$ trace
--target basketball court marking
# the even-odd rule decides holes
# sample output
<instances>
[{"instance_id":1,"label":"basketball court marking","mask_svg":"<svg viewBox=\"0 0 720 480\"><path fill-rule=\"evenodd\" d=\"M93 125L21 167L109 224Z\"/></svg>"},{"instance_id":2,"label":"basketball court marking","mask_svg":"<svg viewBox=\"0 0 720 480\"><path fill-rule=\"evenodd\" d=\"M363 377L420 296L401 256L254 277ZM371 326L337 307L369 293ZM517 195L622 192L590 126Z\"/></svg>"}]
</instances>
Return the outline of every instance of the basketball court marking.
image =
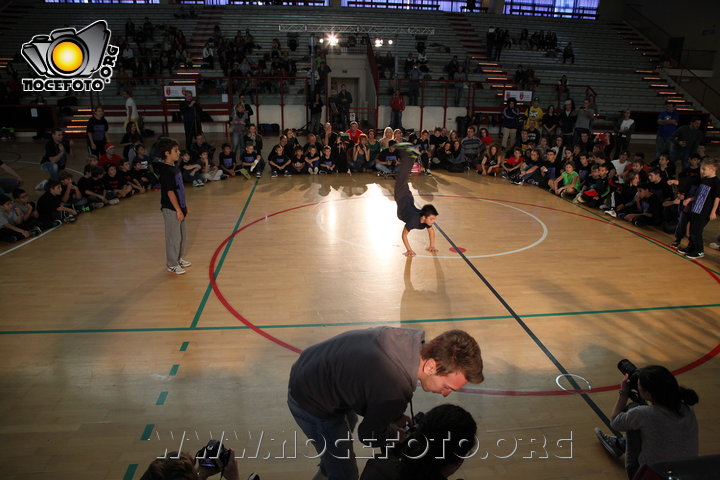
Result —
<instances>
[{"instance_id":1,"label":"basketball court marking","mask_svg":"<svg viewBox=\"0 0 720 480\"><path fill-rule=\"evenodd\" d=\"M627 231L656 245L682 258L695 264L705 271L719 283L720 283L720 277L716 276L720 274L720 272L717 271L705 266L694 259L690 259L674 250L667 244L648 235L632 230L609 219L604 217L593 211L581 206L583 210L597 217L610 224ZM566 198L565 200L569 202Z\"/></svg>"},{"instance_id":2,"label":"basketball court marking","mask_svg":"<svg viewBox=\"0 0 720 480\"><path fill-rule=\"evenodd\" d=\"M578 379L588 385L584 390L588 391L593 389L589 381L583 377L579 375L573 374L561 374L556 377L555 382L558 387L563 390L568 391L560 382L560 378L566 378L564 377Z\"/></svg>"},{"instance_id":3,"label":"basketball court marking","mask_svg":"<svg viewBox=\"0 0 720 480\"><path fill-rule=\"evenodd\" d=\"M512 316L516 322L530 337L545 355L556 367L561 373L567 376L570 383L579 393L581 397L607 427L612 431L618 433L610 426L610 420L594 401L591 399L587 393L581 392L581 388L565 368L542 342L527 324L523 321L479 270L475 266L458 248L445 231L444 231L437 222L435 225L444 238L452 245L467 264L503 306Z\"/></svg>"},{"instance_id":4,"label":"basketball court marking","mask_svg":"<svg viewBox=\"0 0 720 480\"><path fill-rule=\"evenodd\" d=\"M35 237L30 238L18 245L0 253L0 257L1 257L14 251L40 238L59 228L59 226L55 226L43 232L39 235Z\"/></svg>"},{"instance_id":5,"label":"basketball court marking","mask_svg":"<svg viewBox=\"0 0 720 480\"><path fill-rule=\"evenodd\" d=\"M580 207L583 211L593 216L584 215L580 213L564 210L553 207L516 201L506 200L502 200L502 202L512 204L531 206L542 209L550 210L581 217L615 226L667 250L675 255L680 257L695 264L705 271L720 284L720 272L705 266L693 259L689 259L675 251L667 244L648 235L635 231L615 222L608 218L580 204L573 204L569 199L562 199L567 203L575 207ZM418 196L445 197L451 197L475 199L484 197L464 196L457 196L451 195L418 193Z\"/></svg>"},{"instance_id":6,"label":"basketball court marking","mask_svg":"<svg viewBox=\"0 0 720 480\"><path fill-rule=\"evenodd\" d=\"M228 326L190 327L155 327L133 328L81 329L16 330L0 331L0 335L37 335L60 334L106 334L172 332L215 331L246 330L250 328L243 325L226 325ZM406 320L397 322L375 321L365 321L330 323L278 324L257 325L260 329L294 329L328 327L369 326L387 325L388 323L411 324L417 324L495 320L513 318L509 315L494 315L488 316ZM700 304L696 305L689 305L646 307L602 310L524 314L523 318L544 318L568 316L599 315L617 313L624 313L711 308L719 308L720 304ZM187 350L187 342L183 342L183 347Z\"/></svg>"},{"instance_id":7,"label":"basketball court marking","mask_svg":"<svg viewBox=\"0 0 720 480\"><path fill-rule=\"evenodd\" d=\"M211 284L209 283L194 316L190 326L191 329L196 327L203 312L211 291L212 291ZM239 226L242 221L259 182L259 178L257 176L243 208L233 229L233 232L238 231ZM216 278L219 274L227 254L232 244L232 238L227 244L218 264L217 269L214 274Z\"/></svg>"},{"instance_id":8,"label":"basketball court marking","mask_svg":"<svg viewBox=\"0 0 720 480\"><path fill-rule=\"evenodd\" d=\"M20 163L34 165L40 165L39 163L21 160L16 161L12 163ZM84 175L83 172L67 167L65 169L80 175L81 177Z\"/></svg>"},{"instance_id":9,"label":"basketball court marking","mask_svg":"<svg viewBox=\"0 0 720 480\"><path fill-rule=\"evenodd\" d=\"M298 347L289 344L265 331L263 327L258 326L248 320L233 307L222 293L218 286L214 275L215 265L220 252L231 239L242 231L262 221L266 221L274 216L327 202L317 202L293 207L261 217L251 222L234 232L219 245L212 258L209 268L210 281L216 296L223 306L244 325L258 334L284 348L299 354L302 350ZM576 390L568 390L544 392L530 391L485 391L477 389L464 389L458 390L467 393L503 395L547 395L580 394L603 422L610 428L609 420L594 402L588 396L589 392L583 391L571 377L570 382ZM569 374L534 334L501 297L496 295L512 315L505 318L514 318L540 347L562 373ZM694 362L694 366L698 366L717 355L720 350L720 344L715 349ZM609 386L593 389L593 393L601 391L607 391L617 389L616 385ZM474 266L461 252L460 254L465 260L481 278L484 278ZM438 228L452 246L458 248L438 225ZM578 214L573 214L582 217L597 221L597 219ZM494 291L493 287L484 280L490 289ZM378 322L385 325L387 322Z\"/></svg>"},{"instance_id":10,"label":"basketball court marking","mask_svg":"<svg viewBox=\"0 0 720 480\"><path fill-rule=\"evenodd\" d=\"M481 198L463 197L459 196L456 198L470 199L495 204L518 211L528 216L534 220L540 225L542 232L539 238L531 244L514 250L482 255L467 255L467 258L488 258L495 257L517 253L533 248L541 243L547 238L548 232L547 226L544 222L534 215L526 211L514 206L505 204L499 201ZM323 224L323 212L319 211L315 218L317 227L328 236L348 245L366 249L372 247L364 243L360 243L345 239L333 234L326 229ZM460 259L459 255L429 255L419 254L415 257L426 258ZM362 199L363 197L353 198L353 200ZM450 194L445 197L453 197ZM329 201L321 203L329 203Z\"/></svg>"}]
</instances>

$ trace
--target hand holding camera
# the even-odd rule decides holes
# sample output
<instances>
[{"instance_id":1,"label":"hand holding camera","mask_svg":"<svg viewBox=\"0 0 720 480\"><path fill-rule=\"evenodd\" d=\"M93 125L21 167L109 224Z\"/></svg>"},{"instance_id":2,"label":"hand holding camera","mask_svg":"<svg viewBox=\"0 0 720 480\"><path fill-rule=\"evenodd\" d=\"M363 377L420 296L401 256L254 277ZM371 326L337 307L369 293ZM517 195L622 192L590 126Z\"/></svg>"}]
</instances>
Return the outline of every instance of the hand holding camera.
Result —
<instances>
[{"instance_id":1,"label":"hand holding camera","mask_svg":"<svg viewBox=\"0 0 720 480\"><path fill-rule=\"evenodd\" d=\"M210 440L205 448L200 449L196 455L200 467L199 476L200 480L205 480L211 476L221 472L221 477L229 480L240 480L240 475L238 469L237 462L234 450L230 448L226 448L217 440Z\"/></svg>"},{"instance_id":2,"label":"hand holding camera","mask_svg":"<svg viewBox=\"0 0 720 480\"><path fill-rule=\"evenodd\" d=\"M620 388L620 396L631 399L634 403L645 404L644 400L640 395L638 389L638 375L637 368L633 363L626 359L622 359L617 366L618 370L624 375L624 379L621 383Z\"/></svg>"}]
</instances>

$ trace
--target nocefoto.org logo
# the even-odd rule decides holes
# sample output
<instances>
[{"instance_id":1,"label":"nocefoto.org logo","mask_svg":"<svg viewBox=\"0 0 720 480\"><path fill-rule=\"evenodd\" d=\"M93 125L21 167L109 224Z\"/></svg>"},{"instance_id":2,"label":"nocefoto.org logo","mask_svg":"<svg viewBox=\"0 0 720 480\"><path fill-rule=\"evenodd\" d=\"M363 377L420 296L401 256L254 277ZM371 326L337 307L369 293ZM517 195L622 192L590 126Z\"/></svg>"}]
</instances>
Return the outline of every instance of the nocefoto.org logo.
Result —
<instances>
[{"instance_id":1,"label":"nocefoto.org logo","mask_svg":"<svg viewBox=\"0 0 720 480\"><path fill-rule=\"evenodd\" d=\"M30 42L22 45L21 54L40 78L22 78L23 90L27 92L42 91L102 91L110 81L119 51L118 47L109 44L111 33L104 20L99 20L79 31L73 28L62 28L53 30L49 35L35 35Z\"/></svg>"}]
</instances>

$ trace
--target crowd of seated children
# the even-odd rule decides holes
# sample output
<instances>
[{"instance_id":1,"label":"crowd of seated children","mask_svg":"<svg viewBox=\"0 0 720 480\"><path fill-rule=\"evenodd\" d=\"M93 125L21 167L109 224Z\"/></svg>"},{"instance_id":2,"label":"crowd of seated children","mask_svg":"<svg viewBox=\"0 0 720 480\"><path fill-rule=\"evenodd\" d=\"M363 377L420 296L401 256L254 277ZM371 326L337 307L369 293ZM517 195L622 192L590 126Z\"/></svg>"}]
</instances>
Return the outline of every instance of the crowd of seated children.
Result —
<instances>
[{"instance_id":1,"label":"crowd of seated children","mask_svg":"<svg viewBox=\"0 0 720 480\"><path fill-rule=\"evenodd\" d=\"M78 213L74 208L64 206L61 199L62 186L58 180L49 179L45 187L45 191L40 197L37 202L38 220L40 226L46 228L59 225L62 223L71 223L76 221Z\"/></svg>"},{"instance_id":2,"label":"crowd of seated children","mask_svg":"<svg viewBox=\"0 0 720 480\"><path fill-rule=\"evenodd\" d=\"M29 206L29 213L27 217L21 214L15 206L12 199L6 195L0 193L0 240L7 242L13 242L30 237L39 235L41 231L36 219L32 217L33 207ZM17 194L27 196L26 192L22 191Z\"/></svg>"},{"instance_id":3,"label":"crowd of seated children","mask_svg":"<svg viewBox=\"0 0 720 480\"><path fill-rule=\"evenodd\" d=\"M632 223L637 226L655 226L669 233L676 233L675 247L679 246L683 239L690 237L689 219L695 214L697 230L703 219L712 220L717 217L717 207L707 206L693 206L697 196L695 192L702 180L708 185L705 189L715 202L718 197L712 173L715 163L707 158L706 173L701 173L699 152L692 155L683 171L676 175L676 167L667 154L662 154L648 166L643 154L638 151L631 159L631 152L626 149L618 149L618 159L608 159L606 141L586 131L581 131L574 145L570 137L567 143L560 134L555 138L535 137L526 129L522 130L514 146L506 152L498 144L479 144L479 162L474 166L476 140L474 128L470 127L466 138L458 141L454 131L442 141L440 131L436 129L428 142L432 145L432 164L437 168L445 168L449 171L463 171L473 168L481 175L500 175L519 185L526 183L548 189L555 194L570 198L576 203L603 210L609 215ZM686 250L695 257L702 256L700 234L696 232L695 241L691 241ZM473 145L472 153L469 157L462 145Z\"/></svg>"},{"instance_id":4,"label":"crowd of seated children","mask_svg":"<svg viewBox=\"0 0 720 480\"><path fill-rule=\"evenodd\" d=\"M271 168L271 177L273 178L278 177L281 172L283 176L291 176L292 174L290 169L291 159L284 154L285 149L282 141L276 145L268 158L268 162Z\"/></svg>"},{"instance_id":5,"label":"crowd of seated children","mask_svg":"<svg viewBox=\"0 0 720 480\"><path fill-rule=\"evenodd\" d=\"M260 178L265 167L265 163L260 153L256 149L255 143L251 141L246 141L244 151L240 156L239 162L242 174L242 168L248 172L246 178L250 178L250 173L255 173L256 178Z\"/></svg>"},{"instance_id":6,"label":"crowd of seated children","mask_svg":"<svg viewBox=\"0 0 720 480\"><path fill-rule=\"evenodd\" d=\"M457 172L473 170L482 175L501 176L518 185L528 184L540 187L589 207L602 209L609 215L640 226L653 225L676 234L675 246L691 236L692 222L695 218L696 232L688 247L693 255L701 254L697 230L702 218L715 219L716 211L697 195L698 186L707 184L703 191L712 197L710 204L718 197L711 172L715 164L708 158L701 164L700 152L691 155L687 166L677 176L674 163L664 153L648 166L642 153L636 153L631 162L629 150L620 149L618 158L613 160L606 156L606 146L589 132L581 131L577 139L559 134L548 137L537 131L536 121L542 117L539 112L529 117L528 129L522 129L513 146L506 151L482 128L478 137L474 126L468 127L466 138L440 127L404 138L402 130L385 128L382 138L377 140L374 130L364 133L354 121L346 132L333 132L329 123L320 137L310 134L305 145L301 147L293 129L285 129L268 158L272 178L302 174L321 174L375 172L380 176L393 176L398 159L396 148L397 141L415 144L420 154L416 170L430 175L430 168L442 168ZM60 182L44 195L43 208L24 207L35 213L38 226L52 225L57 221L73 221L79 212L114 204L137 193L145 192L157 186L157 175L152 158L142 143L135 143L127 151L135 160L117 159L112 145L106 145L105 168L92 156L76 186L69 172L60 171ZM263 141L253 128L249 128L243 152L233 152L229 143L224 143L214 163L215 148L200 134L195 138L190 150L182 152L179 166L185 181L199 187L207 182L242 175L249 179L253 173L260 179L266 165L258 146ZM25 220L13 218L14 224L25 225Z\"/></svg>"}]
</instances>

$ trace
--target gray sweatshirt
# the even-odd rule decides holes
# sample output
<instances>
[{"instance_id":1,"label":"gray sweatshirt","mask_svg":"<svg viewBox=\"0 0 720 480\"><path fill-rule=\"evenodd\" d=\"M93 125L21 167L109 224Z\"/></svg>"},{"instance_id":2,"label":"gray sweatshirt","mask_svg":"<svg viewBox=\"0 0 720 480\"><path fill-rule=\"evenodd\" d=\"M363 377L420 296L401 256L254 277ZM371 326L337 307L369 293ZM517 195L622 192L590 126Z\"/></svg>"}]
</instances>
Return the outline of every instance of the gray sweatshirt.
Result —
<instances>
[{"instance_id":1,"label":"gray sweatshirt","mask_svg":"<svg viewBox=\"0 0 720 480\"><path fill-rule=\"evenodd\" d=\"M291 370L289 384L290 395L307 412L317 417L325 419L351 411L364 417L358 428L359 439L365 443L376 444L369 439L375 439L382 444L389 433L388 426L403 415L416 387L421 345L424 341L424 331L403 328L378 327L369 329L349 331L312 346L303 351Z\"/></svg>"},{"instance_id":2,"label":"gray sweatshirt","mask_svg":"<svg viewBox=\"0 0 720 480\"><path fill-rule=\"evenodd\" d=\"M642 445L639 457L639 465L652 464L665 461L698 456L698 426L694 410L690 407L683 404L681 408L682 417L677 415L669 410L658 406L650 405L638 406L620 414L611 421L611 427L619 431L640 430L642 438Z\"/></svg>"}]
</instances>

